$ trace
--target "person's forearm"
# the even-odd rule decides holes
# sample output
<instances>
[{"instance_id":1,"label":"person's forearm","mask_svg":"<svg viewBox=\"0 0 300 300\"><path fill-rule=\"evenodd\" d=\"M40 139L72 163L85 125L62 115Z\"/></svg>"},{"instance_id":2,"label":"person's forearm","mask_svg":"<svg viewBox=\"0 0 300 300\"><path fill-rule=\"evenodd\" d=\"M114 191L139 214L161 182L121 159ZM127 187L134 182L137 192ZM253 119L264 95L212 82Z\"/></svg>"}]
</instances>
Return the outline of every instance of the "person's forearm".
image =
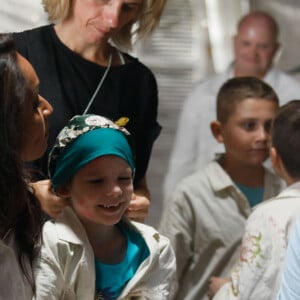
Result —
<instances>
[{"instance_id":1,"label":"person's forearm","mask_svg":"<svg viewBox=\"0 0 300 300\"><path fill-rule=\"evenodd\" d=\"M136 182L134 189L134 193L138 196L142 196L148 198L149 201L151 201L151 197L150 192L148 188L146 177L145 175L137 184Z\"/></svg>"}]
</instances>

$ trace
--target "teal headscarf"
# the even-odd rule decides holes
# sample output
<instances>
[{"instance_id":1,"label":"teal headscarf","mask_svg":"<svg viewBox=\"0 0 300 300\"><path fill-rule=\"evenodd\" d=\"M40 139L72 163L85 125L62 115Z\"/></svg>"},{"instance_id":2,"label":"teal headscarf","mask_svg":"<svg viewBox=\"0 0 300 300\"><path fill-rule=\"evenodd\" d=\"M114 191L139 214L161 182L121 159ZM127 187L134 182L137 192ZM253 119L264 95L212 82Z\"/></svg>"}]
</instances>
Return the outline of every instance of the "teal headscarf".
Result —
<instances>
[{"instance_id":1,"label":"teal headscarf","mask_svg":"<svg viewBox=\"0 0 300 300\"><path fill-rule=\"evenodd\" d=\"M70 181L75 174L84 166L96 158L107 155L115 155L125 160L132 170L134 175L135 169L135 164L131 136L127 130L117 125L108 119L97 115L74 116L58 135L56 142L49 156L49 173L54 190L58 187Z\"/></svg>"}]
</instances>

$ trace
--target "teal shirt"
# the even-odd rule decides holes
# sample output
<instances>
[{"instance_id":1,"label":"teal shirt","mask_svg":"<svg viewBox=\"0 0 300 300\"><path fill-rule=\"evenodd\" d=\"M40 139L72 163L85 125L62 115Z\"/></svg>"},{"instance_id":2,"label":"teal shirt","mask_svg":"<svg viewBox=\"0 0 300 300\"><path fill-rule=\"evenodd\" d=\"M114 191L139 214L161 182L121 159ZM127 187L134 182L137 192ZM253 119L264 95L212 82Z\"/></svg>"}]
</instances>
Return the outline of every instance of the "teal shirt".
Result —
<instances>
[{"instance_id":1,"label":"teal shirt","mask_svg":"<svg viewBox=\"0 0 300 300\"><path fill-rule=\"evenodd\" d=\"M143 238L140 233L130 228L125 224L121 224L120 227L123 233L125 234L127 242L127 248L126 253L124 259L120 263L116 264L105 264L101 262L97 259L95 259L96 275L96 291L98 298L96 299L110 300L117 299L118 295L119 296L129 280L134 276L140 264L151 254Z\"/></svg>"},{"instance_id":2,"label":"teal shirt","mask_svg":"<svg viewBox=\"0 0 300 300\"><path fill-rule=\"evenodd\" d=\"M237 186L247 198L251 208L258 204L262 202L263 198L264 191L264 187L250 187L243 185L240 184L236 182L235 183Z\"/></svg>"}]
</instances>

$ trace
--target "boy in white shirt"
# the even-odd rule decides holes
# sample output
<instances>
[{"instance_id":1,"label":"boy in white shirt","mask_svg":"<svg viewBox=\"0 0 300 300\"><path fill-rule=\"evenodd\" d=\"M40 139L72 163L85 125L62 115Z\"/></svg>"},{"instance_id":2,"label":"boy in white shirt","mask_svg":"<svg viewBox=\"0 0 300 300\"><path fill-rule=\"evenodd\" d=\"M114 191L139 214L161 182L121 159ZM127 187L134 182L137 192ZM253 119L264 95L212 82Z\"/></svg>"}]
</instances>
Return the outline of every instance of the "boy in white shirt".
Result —
<instances>
[{"instance_id":1,"label":"boy in white shirt","mask_svg":"<svg viewBox=\"0 0 300 300\"><path fill-rule=\"evenodd\" d=\"M243 234L246 221L251 212L251 207L263 200L276 196L282 187L282 183L277 176L264 168L263 164L269 155L269 131L272 120L278 108L278 98L274 91L269 85L254 77L239 77L227 81L220 89L217 98L217 119L211 123L211 129L217 141L225 145L225 153L208 163L206 167L197 171L183 180L177 187L169 200L168 205L164 210L160 227L160 232L169 237L174 248L177 261L177 274L179 286L175 299L196 300L208 299L207 292L210 276L223 276L231 270L232 262L235 261Z\"/></svg>"}]
</instances>

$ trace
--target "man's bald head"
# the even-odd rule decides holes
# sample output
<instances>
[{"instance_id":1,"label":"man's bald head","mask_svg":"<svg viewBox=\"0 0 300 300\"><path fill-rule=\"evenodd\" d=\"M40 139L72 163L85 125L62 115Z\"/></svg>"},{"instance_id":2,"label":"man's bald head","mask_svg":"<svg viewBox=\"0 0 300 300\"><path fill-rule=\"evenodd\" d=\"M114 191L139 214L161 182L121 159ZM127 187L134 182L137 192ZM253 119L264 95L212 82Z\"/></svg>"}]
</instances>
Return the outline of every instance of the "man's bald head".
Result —
<instances>
[{"instance_id":1,"label":"man's bald head","mask_svg":"<svg viewBox=\"0 0 300 300\"><path fill-rule=\"evenodd\" d=\"M238 31L239 31L241 27L246 26L250 23L255 22L255 23L263 25L267 27L270 32L274 37L277 41L279 33L279 29L278 25L273 17L269 14L265 12L261 11L255 11L246 15L241 18L238 24Z\"/></svg>"},{"instance_id":2,"label":"man's bald head","mask_svg":"<svg viewBox=\"0 0 300 300\"><path fill-rule=\"evenodd\" d=\"M278 41L279 28L276 22L272 16L264 12L256 11L248 14L242 18L238 24L238 29L237 34L234 39L235 61L235 76L254 76L259 78L263 78L270 68L277 50L279 46Z\"/></svg>"}]
</instances>

